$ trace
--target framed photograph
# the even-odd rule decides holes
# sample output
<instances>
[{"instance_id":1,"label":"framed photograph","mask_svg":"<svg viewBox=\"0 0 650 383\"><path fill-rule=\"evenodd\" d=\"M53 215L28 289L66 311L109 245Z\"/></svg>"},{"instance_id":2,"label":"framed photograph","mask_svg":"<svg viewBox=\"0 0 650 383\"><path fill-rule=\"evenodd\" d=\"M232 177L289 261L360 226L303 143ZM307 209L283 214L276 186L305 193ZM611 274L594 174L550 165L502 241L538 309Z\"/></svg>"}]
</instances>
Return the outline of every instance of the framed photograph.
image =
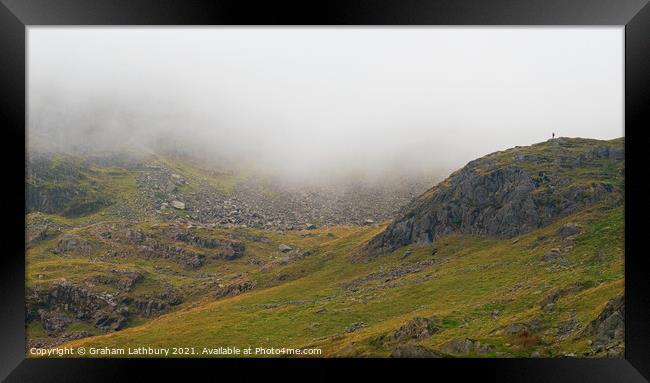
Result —
<instances>
[{"instance_id":1,"label":"framed photograph","mask_svg":"<svg viewBox=\"0 0 650 383\"><path fill-rule=\"evenodd\" d=\"M650 378L648 269L645 253L644 130L649 126L650 8L645 1L492 1L484 2L392 1L253 5L234 1L192 1L1 1L2 123L5 141L5 252L2 258L1 377L9 381L112 381L154 370L165 377L188 377L181 367L247 373L260 363L266 369L340 376L339 366L378 376L407 370L502 381L643 382Z\"/></svg>"}]
</instances>

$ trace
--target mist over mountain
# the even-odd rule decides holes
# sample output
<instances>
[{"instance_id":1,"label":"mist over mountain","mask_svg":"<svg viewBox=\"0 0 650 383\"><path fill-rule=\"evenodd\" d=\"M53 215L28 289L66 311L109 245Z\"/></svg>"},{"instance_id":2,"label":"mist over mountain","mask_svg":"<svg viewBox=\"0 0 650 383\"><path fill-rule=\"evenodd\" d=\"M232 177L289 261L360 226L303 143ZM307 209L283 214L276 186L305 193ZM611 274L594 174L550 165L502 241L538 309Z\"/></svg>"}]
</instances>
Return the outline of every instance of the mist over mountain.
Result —
<instances>
[{"instance_id":1,"label":"mist over mountain","mask_svg":"<svg viewBox=\"0 0 650 383\"><path fill-rule=\"evenodd\" d=\"M33 28L29 28L29 116L28 139L30 150L80 151L91 152L121 149L179 153L230 167L253 168L293 180L327 182L344 178L382 179L395 174L440 178L473 159L496 150L545 140L552 134L609 139L622 136L622 60L609 53L622 50L622 29L604 28L500 29L486 28L303 28L297 33L296 28Z\"/></svg>"},{"instance_id":2,"label":"mist over mountain","mask_svg":"<svg viewBox=\"0 0 650 383\"><path fill-rule=\"evenodd\" d=\"M27 356L50 356L59 347L90 352L73 357L131 356L159 356L146 350L189 350L172 357L219 357L220 349L256 346L256 356L281 356L264 350L311 350L287 356L330 357L625 357L625 282L623 82L623 28L28 28L28 154L25 165L25 331Z\"/></svg>"}]
</instances>

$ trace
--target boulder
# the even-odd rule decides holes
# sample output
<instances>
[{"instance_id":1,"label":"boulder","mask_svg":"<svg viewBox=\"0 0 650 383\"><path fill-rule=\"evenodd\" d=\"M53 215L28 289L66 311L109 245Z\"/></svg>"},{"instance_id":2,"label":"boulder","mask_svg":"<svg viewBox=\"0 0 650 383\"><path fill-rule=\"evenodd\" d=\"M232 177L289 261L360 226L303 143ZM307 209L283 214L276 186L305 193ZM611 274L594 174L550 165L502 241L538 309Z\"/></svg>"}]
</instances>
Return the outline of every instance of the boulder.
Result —
<instances>
[{"instance_id":1,"label":"boulder","mask_svg":"<svg viewBox=\"0 0 650 383\"><path fill-rule=\"evenodd\" d=\"M574 222L570 222L562 226L556 231L556 235L560 237L564 238L575 235L581 232L581 226Z\"/></svg>"},{"instance_id":2,"label":"boulder","mask_svg":"<svg viewBox=\"0 0 650 383\"><path fill-rule=\"evenodd\" d=\"M500 331L501 334L509 336L520 336L525 335L530 333L531 331L528 324L522 323L511 323L505 327L501 330Z\"/></svg>"},{"instance_id":3,"label":"boulder","mask_svg":"<svg viewBox=\"0 0 650 383\"><path fill-rule=\"evenodd\" d=\"M559 258L561 253L561 251L559 248L556 248L552 249L543 255L541 259L546 262L553 261Z\"/></svg>"},{"instance_id":4,"label":"boulder","mask_svg":"<svg viewBox=\"0 0 650 383\"><path fill-rule=\"evenodd\" d=\"M185 210L186 206L185 207L185 203L182 202L177 200L172 200L171 203L172 207L179 210Z\"/></svg>"},{"instance_id":5,"label":"boulder","mask_svg":"<svg viewBox=\"0 0 650 383\"><path fill-rule=\"evenodd\" d=\"M474 342L469 339L452 339L444 344L440 350L446 353L456 355L460 355L469 354L472 350L474 346Z\"/></svg>"},{"instance_id":6,"label":"boulder","mask_svg":"<svg viewBox=\"0 0 650 383\"><path fill-rule=\"evenodd\" d=\"M279 251L284 253L289 252L293 250L293 248L285 244L280 244L278 247L278 249Z\"/></svg>"},{"instance_id":7,"label":"boulder","mask_svg":"<svg viewBox=\"0 0 650 383\"><path fill-rule=\"evenodd\" d=\"M354 322L356 323L352 323L345 331L349 333L354 332L362 328L367 327L367 325L363 322Z\"/></svg>"},{"instance_id":8,"label":"boulder","mask_svg":"<svg viewBox=\"0 0 650 383\"><path fill-rule=\"evenodd\" d=\"M434 317L428 318L420 317L416 317L388 335L387 339L390 341L404 342L410 340L421 340L429 337L440 329L438 320Z\"/></svg>"}]
</instances>

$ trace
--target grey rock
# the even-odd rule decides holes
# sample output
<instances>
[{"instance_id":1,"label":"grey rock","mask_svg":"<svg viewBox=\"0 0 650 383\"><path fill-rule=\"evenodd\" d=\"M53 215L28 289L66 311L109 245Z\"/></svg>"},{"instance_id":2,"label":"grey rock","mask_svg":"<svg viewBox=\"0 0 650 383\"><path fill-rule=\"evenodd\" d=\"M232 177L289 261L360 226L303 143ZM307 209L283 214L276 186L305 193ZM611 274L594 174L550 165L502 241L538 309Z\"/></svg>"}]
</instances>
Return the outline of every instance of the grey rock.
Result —
<instances>
[{"instance_id":1,"label":"grey rock","mask_svg":"<svg viewBox=\"0 0 650 383\"><path fill-rule=\"evenodd\" d=\"M421 340L429 337L440 329L439 321L434 317L428 318L420 317L416 317L394 331L387 336L388 341L404 342L410 340Z\"/></svg>"},{"instance_id":2,"label":"grey rock","mask_svg":"<svg viewBox=\"0 0 650 383\"><path fill-rule=\"evenodd\" d=\"M467 339L452 339L444 344L440 349L445 353L455 355L460 355L469 354L473 350L474 346L474 341Z\"/></svg>"},{"instance_id":3,"label":"grey rock","mask_svg":"<svg viewBox=\"0 0 650 383\"><path fill-rule=\"evenodd\" d=\"M478 341L477 341L475 342L474 343L474 348L476 352L480 354L484 354L491 353L496 351L496 347L494 345L490 344L484 344Z\"/></svg>"},{"instance_id":4,"label":"grey rock","mask_svg":"<svg viewBox=\"0 0 650 383\"><path fill-rule=\"evenodd\" d=\"M176 200L172 200L171 203L172 207L179 210L185 210L186 208L185 202L184 204L183 202Z\"/></svg>"},{"instance_id":5,"label":"grey rock","mask_svg":"<svg viewBox=\"0 0 650 383\"><path fill-rule=\"evenodd\" d=\"M390 357L393 358L441 358L442 356L420 345L400 345L391 352Z\"/></svg>"},{"instance_id":6,"label":"grey rock","mask_svg":"<svg viewBox=\"0 0 650 383\"><path fill-rule=\"evenodd\" d=\"M556 260L560 257L561 251L559 248L554 248L542 256L542 260L547 262Z\"/></svg>"},{"instance_id":7,"label":"grey rock","mask_svg":"<svg viewBox=\"0 0 650 383\"><path fill-rule=\"evenodd\" d=\"M278 249L279 251L284 253L289 252L293 250L293 248L285 244L280 244L278 247Z\"/></svg>"},{"instance_id":8,"label":"grey rock","mask_svg":"<svg viewBox=\"0 0 650 383\"><path fill-rule=\"evenodd\" d=\"M232 260L240 258L244 255L246 248L244 243L239 241L213 238L208 238L193 234L189 231L185 232L172 233L172 239L184 242L196 247L199 247L213 250L211 257L215 259L219 259Z\"/></svg>"},{"instance_id":9,"label":"grey rock","mask_svg":"<svg viewBox=\"0 0 650 383\"><path fill-rule=\"evenodd\" d=\"M58 240L52 252L59 254L72 251L86 251L89 249L89 245L86 241L82 240L75 236L67 235L62 238Z\"/></svg>"},{"instance_id":10,"label":"grey rock","mask_svg":"<svg viewBox=\"0 0 650 383\"><path fill-rule=\"evenodd\" d=\"M624 311L624 297L622 294L609 301L598 316L586 326L582 333L588 336L593 337L593 341L591 347L595 352L600 352L607 348L613 348L623 344L624 340L625 325L624 320L625 316Z\"/></svg>"},{"instance_id":11,"label":"grey rock","mask_svg":"<svg viewBox=\"0 0 650 383\"><path fill-rule=\"evenodd\" d=\"M524 323L511 323L505 327L500 331L503 335L512 336L520 336L530 334L531 330L528 324Z\"/></svg>"},{"instance_id":12,"label":"grey rock","mask_svg":"<svg viewBox=\"0 0 650 383\"><path fill-rule=\"evenodd\" d=\"M579 324L574 314L570 319L563 321L559 322L557 326L557 335L561 337L563 337L577 330L579 326Z\"/></svg>"},{"instance_id":13,"label":"grey rock","mask_svg":"<svg viewBox=\"0 0 650 383\"><path fill-rule=\"evenodd\" d=\"M98 294L87 289L70 283L66 281L62 281L53 284L42 290L29 291L26 298L27 304L27 322L37 320L50 335L59 335L70 323L83 322L91 324L103 331L115 331L121 329L127 323L128 308L112 294Z\"/></svg>"},{"instance_id":14,"label":"grey rock","mask_svg":"<svg viewBox=\"0 0 650 383\"><path fill-rule=\"evenodd\" d=\"M127 319L122 315L111 312L100 312L95 315L94 322L94 326L105 332L121 330L127 323Z\"/></svg>"},{"instance_id":15,"label":"grey rock","mask_svg":"<svg viewBox=\"0 0 650 383\"><path fill-rule=\"evenodd\" d=\"M169 289L164 291L136 299L132 302L135 308L135 312L145 317L150 317L159 315L167 311L167 309L182 303L181 297L174 291Z\"/></svg>"},{"instance_id":16,"label":"grey rock","mask_svg":"<svg viewBox=\"0 0 650 383\"><path fill-rule=\"evenodd\" d=\"M367 325L363 322L354 322L356 323L352 323L345 331L349 333L354 332L362 328L367 327Z\"/></svg>"},{"instance_id":17,"label":"grey rock","mask_svg":"<svg viewBox=\"0 0 650 383\"><path fill-rule=\"evenodd\" d=\"M224 287L220 287L214 294L215 298L220 298L234 296L242 294L255 288L256 284L254 281L239 281Z\"/></svg>"},{"instance_id":18,"label":"grey rock","mask_svg":"<svg viewBox=\"0 0 650 383\"><path fill-rule=\"evenodd\" d=\"M575 235L579 233L580 233L581 229L580 225L574 222L570 222L562 226L556 231L556 235L560 237L564 238Z\"/></svg>"}]
</instances>

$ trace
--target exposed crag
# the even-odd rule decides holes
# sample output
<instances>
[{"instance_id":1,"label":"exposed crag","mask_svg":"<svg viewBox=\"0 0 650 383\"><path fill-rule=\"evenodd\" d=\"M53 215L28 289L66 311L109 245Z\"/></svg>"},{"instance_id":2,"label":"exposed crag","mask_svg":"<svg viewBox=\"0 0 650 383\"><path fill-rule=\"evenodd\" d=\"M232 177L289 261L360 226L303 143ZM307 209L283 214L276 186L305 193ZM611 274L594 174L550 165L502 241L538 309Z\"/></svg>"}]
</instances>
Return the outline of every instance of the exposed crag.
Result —
<instances>
[{"instance_id":1,"label":"exposed crag","mask_svg":"<svg viewBox=\"0 0 650 383\"><path fill-rule=\"evenodd\" d=\"M547 225L557 218L571 213L590 204L606 200L616 203L622 203L624 158L623 139L604 141L575 138L558 138L528 147L519 147L491 154L471 162L445 180L422 195L405 208L399 217L390 224L387 229L369 242L368 248L373 254L391 251L411 243L428 244L447 234L458 233L504 238L515 236Z\"/></svg>"}]
</instances>

